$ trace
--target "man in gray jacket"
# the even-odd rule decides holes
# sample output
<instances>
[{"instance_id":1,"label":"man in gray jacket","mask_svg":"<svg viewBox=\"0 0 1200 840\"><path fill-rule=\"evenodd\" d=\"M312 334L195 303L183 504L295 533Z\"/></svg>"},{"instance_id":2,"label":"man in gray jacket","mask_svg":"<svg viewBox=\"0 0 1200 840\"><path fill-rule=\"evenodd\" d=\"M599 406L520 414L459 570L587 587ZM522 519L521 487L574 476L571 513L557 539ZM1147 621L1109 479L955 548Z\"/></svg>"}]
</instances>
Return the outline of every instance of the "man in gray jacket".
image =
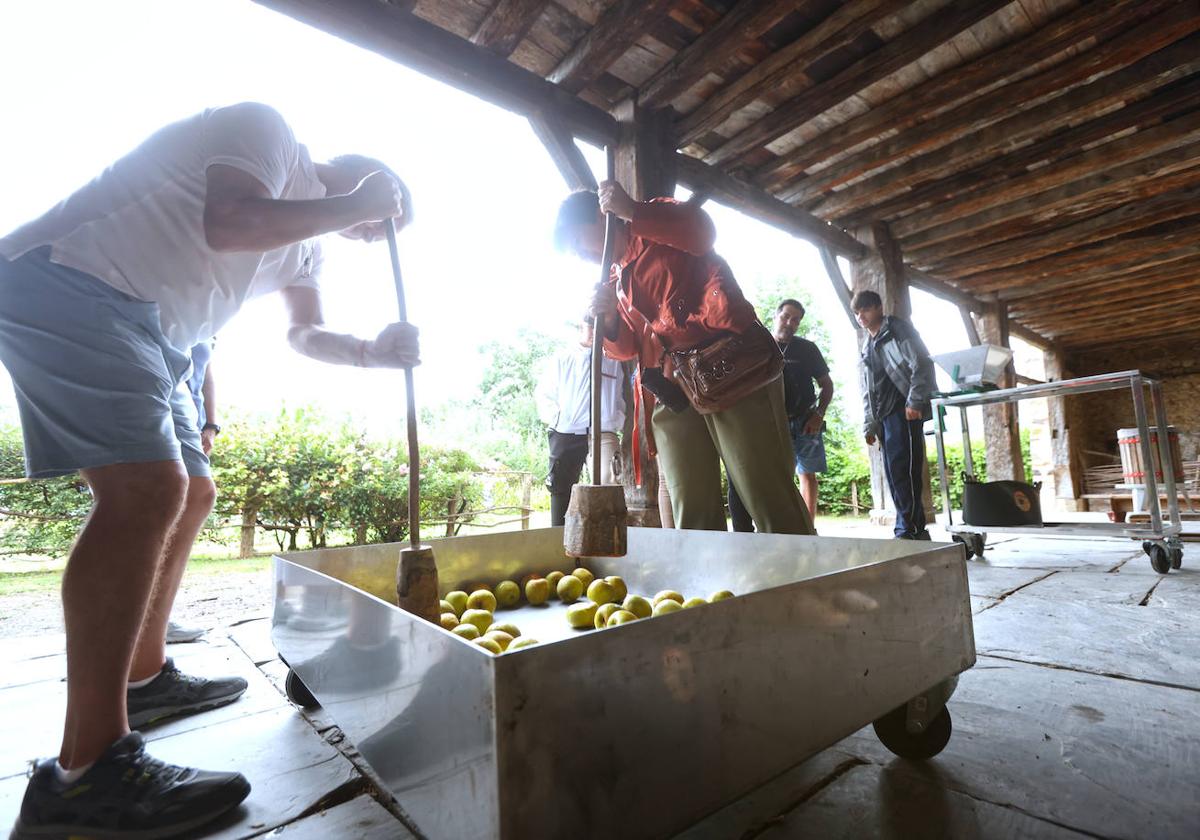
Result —
<instances>
[{"instance_id":1,"label":"man in gray jacket","mask_svg":"<svg viewBox=\"0 0 1200 840\"><path fill-rule=\"evenodd\" d=\"M874 445L878 438L883 449L885 474L896 510L895 535L898 539L929 540L922 497L925 457L923 422L932 418L930 402L935 383L932 361L920 336L909 322L896 316L884 316L880 296L873 291L858 291L850 304L860 325L869 334L863 346L861 371L864 400L864 434L867 445Z\"/></svg>"}]
</instances>

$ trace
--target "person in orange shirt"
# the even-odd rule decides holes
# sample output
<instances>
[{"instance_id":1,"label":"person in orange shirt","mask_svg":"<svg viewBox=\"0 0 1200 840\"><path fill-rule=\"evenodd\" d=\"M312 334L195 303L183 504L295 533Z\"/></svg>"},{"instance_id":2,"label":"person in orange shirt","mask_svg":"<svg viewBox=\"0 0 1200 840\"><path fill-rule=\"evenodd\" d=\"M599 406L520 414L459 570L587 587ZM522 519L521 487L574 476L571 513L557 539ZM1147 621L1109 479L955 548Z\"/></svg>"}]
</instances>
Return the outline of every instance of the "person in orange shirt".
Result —
<instances>
[{"instance_id":1,"label":"person in orange shirt","mask_svg":"<svg viewBox=\"0 0 1200 840\"><path fill-rule=\"evenodd\" d=\"M740 290L727 263L713 249L716 233L711 218L698 206L665 198L635 202L618 183L605 181L597 192L577 191L560 206L555 233L556 245L599 264L603 251L606 212L618 216L611 280L597 286L591 305L591 314L604 319L605 354L619 360L638 359L638 381L635 390L635 435L646 428L651 455L656 451L665 474L677 528L727 530L720 467L722 462L761 531L773 533L814 534L813 524L791 475L791 452L778 346Z\"/></svg>"}]
</instances>

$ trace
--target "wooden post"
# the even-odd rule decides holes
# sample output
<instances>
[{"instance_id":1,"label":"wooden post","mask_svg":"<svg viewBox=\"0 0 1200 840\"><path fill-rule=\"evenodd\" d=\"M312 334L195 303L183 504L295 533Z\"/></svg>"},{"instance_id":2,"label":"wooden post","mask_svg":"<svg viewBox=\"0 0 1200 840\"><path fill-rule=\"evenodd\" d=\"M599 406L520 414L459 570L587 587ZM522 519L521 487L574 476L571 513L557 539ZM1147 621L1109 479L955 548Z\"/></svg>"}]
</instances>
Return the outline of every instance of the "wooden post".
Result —
<instances>
[{"instance_id":1,"label":"wooden post","mask_svg":"<svg viewBox=\"0 0 1200 840\"><path fill-rule=\"evenodd\" d=\"M249 558L255 554L255 529L257 510L253 507L248 506L242 510L241 515L239 558Z\"/></svg>"},{"instance_id":2,"label":"wooden post","mask_svg":"<svg viewBox=\"0 0 1200 840\"><path fill-rule=\"evenodd\" d=\"M447 516L445 532L445 537L451 537L455 536L458 510L461 499L461 494L456 490L447 504Z\"/></svg>"},{"instance_id":3,"label":"wooden post","mask_svg":"<svg viewBox=\"0 0 1200 840\"><path fill-rule=\"evenodd\" d=\"M853 516L858 516L860 513L860 509L858 493L857 481L855 480L851 482L851 508Z\"/></svg>"},{"instance_id":4,"label":"wooden post","mask_svg":"<svg viewBox=\"0 0 1200 840\"><path fill-rule=\"evenodd\" d=\"M521 530L530 530L530 522L532 510L531 502L532 488L532 475L529 473L524 473L522 477L522 501Z\"/></svg>"},{"instance_id":5,"label":"wooden post","mask_svg":"<svg viewBox=\"0 0 1200 840\"><path fill-rule=\"evenodd\" d=\"M652 110L638 107L632 100L627 100L613 109L620 126L620 139L616 148L616 178L636 201L674 195L676 182L676 160L670 109ZM625 373L626 420L622 435L620 479L625 488L628 522L630 526L662 527L663 523L658 506L658 473L656 459L650 456L646 444L645 429L640 437L642 484L637 487L632 452L634 412L634 402L631 384L633 365L623 365Z\"/></svg>"},{"instance_id":6,"label":"wooden post","mask_svg":"<svg viewBox=\"0 0 1200 840\"><path fill-rule=\"evenodd\" d=\"M1043 499L1054 504L1050 509L1043 500L1043 510L1055 510L1078 511L1086 508L1081 498L1083 469L1078 436L1072 434L1070 427L1070 413L1063 397L1055 397L1047 399L1049 432L1052 452L1052 471L1049 477L1052 487L1043 489ZM1065 358L1059 350L1044 351L1044 371L1047 382L1071 378L1074 374L1067 369Z\"/></svg>"},{"instance_id":7,"label":"wooden post","mask_svg":"<svg viewBox=\"0 0 1200 840\"><path fill-rule=\"evenodd\" d=\"M1016 403L1003 403L983 407L983 420L986 449L987 480L1026 480L1021 450ZM1010 347L1007 307L1003 302L988 303L976 317L981 342ZM999 384L1003 389L1015 385L1015 371L1011 362Z\"/></svg>"},{"instance_id":8,"label":"wooden post","mask_svg":"<svg viewBox=\"0 0 1200 840\"><path fill-rule=\"evenodd\" d=\"M884 314L910 319L912 310L907 271L899 246L886 223L878 222L858 232L857 238L869 247L865 257L852 261L851 284L854 291L873 290L882 298ZM895 509L884 471L882 447L878 444L868 448L871 472L872 508L870 512L871 521L876 524L892 524L895 520ZM932 499L929 475L929 465L926 459L923 483L922 498L928 523L935 522L935 510ZM858 335L860 348L865 342L868 334L860 328Z\"/></svg>"}]
</instances>

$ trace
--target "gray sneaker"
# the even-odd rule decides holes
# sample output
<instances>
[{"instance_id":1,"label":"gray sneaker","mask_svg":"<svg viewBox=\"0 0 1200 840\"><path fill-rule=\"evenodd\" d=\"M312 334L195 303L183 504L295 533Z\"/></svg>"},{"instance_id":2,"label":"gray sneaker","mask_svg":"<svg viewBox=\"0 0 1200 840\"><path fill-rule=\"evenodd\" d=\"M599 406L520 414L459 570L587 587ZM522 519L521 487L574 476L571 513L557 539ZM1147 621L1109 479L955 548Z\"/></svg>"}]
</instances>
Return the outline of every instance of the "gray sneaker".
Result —
<instances>
[{"instance_id":1,"label":"gray sneaker","mask_svg":"<svg viewBox=\"0 0 1200 840\"><path fill-rule=\"evenodd\" d=\"M127 690L127 707L129 724L132 729L139 729L164 719L209 710L234 702L247 690L248 684L245 679L238 677L211 679L187 675L178 670L171 658L167 658L163 671L145 687Z\"/></svg>"},{"instance_id":2,"label":"gray sneaker","mask_svg":"<svg viewBox=\"0 0 1200 840\"><path fill-rule=\"evenodd\" d=\"M195 642L203 636L206 632L203 628L188 627L171 620L168 624L166 635L166 642L170 644Z\"/></svg>"},{"instance_id":3,"label":"gray sneaker","mask_svg":"<svg viewBox=\"0 0 1200 840\"><path fill-rule=\"evenodd\" d=\"M68 784L58 781L54 758L35 763L10 840L44 840L73 837L94 838L98 840L159 840L180 835L210 822L239 805L250 792L250 784L240 773L204 771L167 764L146 754L142 736L135 731L114 743L79 780Z\"/></svg>"}]
</instances>

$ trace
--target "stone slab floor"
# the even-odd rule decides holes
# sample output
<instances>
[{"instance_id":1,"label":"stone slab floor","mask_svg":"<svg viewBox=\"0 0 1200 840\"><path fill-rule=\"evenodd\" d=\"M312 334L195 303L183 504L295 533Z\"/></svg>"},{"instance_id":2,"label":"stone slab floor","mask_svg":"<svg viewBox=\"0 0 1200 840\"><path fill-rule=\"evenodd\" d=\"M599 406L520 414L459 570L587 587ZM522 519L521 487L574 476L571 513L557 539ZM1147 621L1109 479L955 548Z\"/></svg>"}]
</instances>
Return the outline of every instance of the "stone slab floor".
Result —
<instances>
[{"instance_id":1,"label":"stone slab floor","mask_svg":"<svg viewBox=\"0 0 1200 840\"><path fill-rule=\"evenodd\" d=\"M1189 545L1182 570L1159 577L1132 543L1019 538L996 543L968 567L979 657L950 702L955 733L942 755L922 765L898 760L879 744L869 727L783 774L679 835L690 840L817 838L1199 838L1200 826L1200 547ZM148 733L160 758L215 768L240 768L255 786L245 805L214 829L216 838L402 838L418 836L403 820L403 804L380 792L333 720L296 710L281 695L284 668L271 647L265 617L256 617L211 631L203 643L175 647L176 661L197 673L237 672L249 678L252 687L241 701L224 709L167 724ZM55 752L64 702L62 637L0 641L0 704L5 736L0 743L0 831L7 831L19 807L27 759Z\"/></svg>"}]
</instances>

